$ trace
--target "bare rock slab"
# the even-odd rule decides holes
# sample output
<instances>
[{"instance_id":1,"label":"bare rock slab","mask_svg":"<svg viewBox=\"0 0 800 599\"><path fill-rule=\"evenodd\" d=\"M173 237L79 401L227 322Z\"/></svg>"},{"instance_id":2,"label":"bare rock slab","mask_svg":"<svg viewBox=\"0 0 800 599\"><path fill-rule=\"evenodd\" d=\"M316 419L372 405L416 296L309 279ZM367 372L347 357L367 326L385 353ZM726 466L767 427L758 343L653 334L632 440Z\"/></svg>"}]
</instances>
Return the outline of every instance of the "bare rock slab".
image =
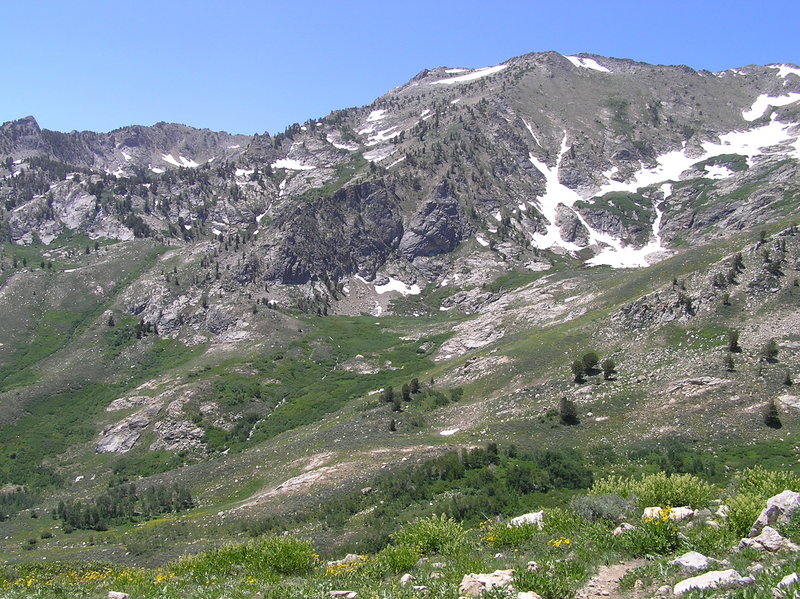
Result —
<instances>
[{"instance_id":1,"label":"bare rock slab","mask_svg":"<svg viewBox=\"0 0 800 599\"><path fill-rule=\"evenodd\" d=\"M759 535L751 538L743 538L738 547L739 549L752 548L760 551L775 552L785 549L796 550L797 546L787 539L782 536L779 532L770 526L765 526Z\"/></svg>"},{"instance_id":2,"label":"bare rock slab","mask_svg":"<svg viewBox=\"0 0 800 599\"><path fill-rule=\"evenodd\" d=\"M459 587L459 594L470 597L476 597L480 595L485 591L497 588L511 588L514 576L514 569L509 570L497 570L492 573L470 574L465 574Z\"/></svg>"},{"instance_id":3,"label":"bare rock slab","mask_svg":"<svg viewBox=\"0 0 800 599\"><path fill-rule=\"evenodd\" d=\"M744 587L752 584L756 581L754 577L742 577L734 569L729 569L722 571L712 571L701 575L686 579L676 584L673 589L674 596L681 596L690 590L695 589L703 590L706 589L726 589Z\"/></svg>"},{"instance_id":4,"label":"bare rock slab","mask_svg":"<svg viewBox=\"0 0 800 599\"><path fill-rule=\"evenodd\" d=\"M754 523L749 534L750 537L756 537L767 526L777 523L786 523L790 521L794 513L800 506L800 493L789 490L785 491L768 499L766 508L762 511L758 518Z\"/></svg>"},{"instance_id":5,"label":"bare rock slab","mask_svg":"<svg viewBox=\"0 0 800 599\"><path fill-rule=\"evenodd\" d=\"M712 561L709 558L698 552L694 551L690 551L676 558L669 563L679 566L684 572L691 573L701 571L707 569Z\"/></svg>"}]
</instances>

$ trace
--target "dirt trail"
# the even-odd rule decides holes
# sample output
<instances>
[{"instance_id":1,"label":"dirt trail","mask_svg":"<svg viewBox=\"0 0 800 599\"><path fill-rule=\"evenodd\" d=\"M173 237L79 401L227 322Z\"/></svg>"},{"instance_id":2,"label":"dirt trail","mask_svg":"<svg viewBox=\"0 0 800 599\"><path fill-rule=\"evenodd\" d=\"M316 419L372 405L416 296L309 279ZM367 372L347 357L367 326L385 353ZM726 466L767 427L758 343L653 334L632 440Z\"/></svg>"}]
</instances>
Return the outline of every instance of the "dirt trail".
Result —
<instances>
[{"instance_id":1,"label":"dirt trail","mask_svg":"<svg viewBox=\"0 0 800 599\"><path fill-rule=\"evenodd\" d=\"M590 599L599 598L622 599L623 595L619 589L619 580L627 573L645 564L645 560L633 560L600 567L598 573L589 580L583 588L578 591L575 599Z\"/></svg>"}]
</instances>

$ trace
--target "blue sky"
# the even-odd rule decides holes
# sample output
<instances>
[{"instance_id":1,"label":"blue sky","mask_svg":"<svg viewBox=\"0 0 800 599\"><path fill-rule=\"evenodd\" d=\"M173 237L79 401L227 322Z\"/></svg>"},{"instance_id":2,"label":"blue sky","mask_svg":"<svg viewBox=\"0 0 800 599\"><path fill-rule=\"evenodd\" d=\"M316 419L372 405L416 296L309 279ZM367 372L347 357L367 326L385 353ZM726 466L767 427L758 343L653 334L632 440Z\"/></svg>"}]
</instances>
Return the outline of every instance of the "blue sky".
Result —
<instances>
[{"instance_id":1,"label":"blue sky","mask_svg":"<svg viewBox=\"0 0 800 599\"><path fill-rule=\"evenodd\" d=\"M496 64L511 57L533 51L555 50L565 54L587 52L664 64L682 64L714 71L755 63L800 62L800 2L794 1L584 1L399 1L395 2L335 1L136 1L29 0L3 3L0 13L0 122L32 114L45 129L106 131L129 124L151 124L161 120L238 133L279 132L291 123L322 116L334 109L367 104L393 87L403 83L423 69L439 66L478 67Z\"/></svg>"}]
</instances>

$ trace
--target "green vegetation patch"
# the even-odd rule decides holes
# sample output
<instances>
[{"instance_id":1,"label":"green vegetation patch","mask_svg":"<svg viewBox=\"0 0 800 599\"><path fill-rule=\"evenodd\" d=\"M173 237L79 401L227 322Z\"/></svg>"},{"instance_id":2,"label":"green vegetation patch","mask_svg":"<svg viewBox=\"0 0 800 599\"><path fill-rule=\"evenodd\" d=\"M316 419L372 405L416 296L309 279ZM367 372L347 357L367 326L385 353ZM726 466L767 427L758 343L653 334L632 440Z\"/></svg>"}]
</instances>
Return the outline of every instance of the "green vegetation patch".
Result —
<instances>
[{"instance_id":1,"label":"green vegetation patch","mask_svg":"<svg viewBox=\"0 0 800 599\"><path fill-rule=\"evenodd\" d=\"M69 310L40 309L34 311L32 315L38 326L29 342L19 347L10 357L8 363L0 368L0 392L30 384L39 379L40 373L35 367L38 363L63 348L79 334L90 326L117 295L154 263L159 255L165 251L166 247L158 247L151 250L139 261L128 275L114 287L114 291L106 302L97 302L94 294L81 293L79 305L71 306ZM112 338L107 341L120 344L111 346L111 353L121 351L123 339ZM47 285L58 285L58 278L54 276Z\"/></svg>"},{"instance_id":2,"label":"green vegetation patch","mask_svg":"<svg viewBox=\"0 0 800 599\"><path fill-rule=\"evenodd\" d=\"M175 367L202 353L205 349L202 345L190 349L176 341L157 339L139 360L136 370L136 376L123 383L103 383L91 382L79 387L44 397L30 407L27 414L12 425L0 427L0 485L7 483L27 485L33 488L50 486L59 483L60 479L52 470L41 465L44 459L61 454L70 447L91 440L98 432L93 420L110 402L124 394L128 390L164 371Z\"/></svg>"},{"instance_id":3,"label":"green vegetation patch","mask_svg":"<svg viewBox=\"0 0 800 599\"><path fill-rule=\"evenodd\" d=\"M129 453L118 458L112 465L112 472L115 478L109 484L115 484L146 477L168 471L181 466L184 460L181 456L160 449L138 453Z\"/></svg>"},{"instance_id":4,"label":"green vegetation patch","mask_svg":"<svg viewBox=\"0 0 800 599\"><path fill-rule=\"evenodd\" d=\"M601 196L596 196L589 201L579 201L575 204L581 208L593 210L600 210L617 215L628 221L634 220L640 223L645 223L650 221L653 212L651 208L653 201L641 194L630 192L610 192Z\"/></svg>"},{"instance_id":5,"label":"green vegetation patch","mask_svg":"<svg viewBox=\"0 0 800 599\"><path fill-rule=\"evenodd\" d=\"M361 153L356 153L351 155L351 160L346 163L335 165L335 179L321 187L316 187L305 192L301 197L303 200L310 201L325 197L330 197L346 185L358 171L364 168L371 163L365 159Z\"/></svg>"},{"instance_id":6,"label":"green vegetation patch","mask_svg":"<svg viewBox=\"0 0 800 599\"><path fill-rule=\"evenodd\" d=\"M694 165L695 168L700 169L706 169L707 166L722 166L734 172L741 172L747 170L749 167L746 156L738 154L722 154L724 155L715 156L699 162Z\"/></svg>"}]
</instances>

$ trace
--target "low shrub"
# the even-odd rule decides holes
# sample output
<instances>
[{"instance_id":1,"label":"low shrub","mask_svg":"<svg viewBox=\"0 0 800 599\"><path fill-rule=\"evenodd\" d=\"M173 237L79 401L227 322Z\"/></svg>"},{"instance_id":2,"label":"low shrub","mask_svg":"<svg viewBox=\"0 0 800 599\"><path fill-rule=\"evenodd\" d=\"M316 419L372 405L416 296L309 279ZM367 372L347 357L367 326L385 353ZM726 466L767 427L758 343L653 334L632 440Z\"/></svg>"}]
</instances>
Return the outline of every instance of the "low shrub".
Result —
<instances>
[{"instance_id":1,"label":"low shrub","mask_svg":"<svg viewBox=\"0 0 800 599\"><path fill-rule=\"evenodd\" d=\"M394 574L400 574L412 569L421 557L421 553L414 547L407 545L399 544L401 545L388 545L375 556L380 567Z\"/></svg>"},{"instance_id":2,"label":"low shrub","mask_svg":"<svg viewBox=\"0 0 800 599\"><path fill-rule=\"evenodd\" d=\"M543 522L543 531L550 536L562 535L570 537L575 535L585 524L581 517L574 510L555 508L554 509L545 510Z\"/></svg>"},{"instance_id":3,"label":"low shrub","mask_svg":"<svg viewBox=\"0 0 800 599\"><path fill-rule=\"evenodd\" d=\"M616 494L609 494L607 495L581 495L573 497L570 503L570 507L580 516L591 522L596 522L602 520L617 521L631 513L633 509L633 503Z\"/></svg>"},{"instance_id":4,"label":"low shrub","mask_svg":"<svg viewBox=\"0 0 800 599\"><path fill-rule=\"evenodd\" d=\"M779 526L779 530L783 536L789 538L792 542L796 543L800 542L800 511L795 511L791 520L787 523Z\"/></svg>"},{"instance_id":5,"label":"low shrub","mask_svg":"<svg viewBox=\"0 0 800 599\"><path fill-rule=\"evenodd\" d=\"M440 552L449 547L458 545L463 539L466 534L462 524L444 514L423 518L419 518L400 527L392 536L396 544L409 546L424 554Z\"/></svg>"},{"instance_id":6,"label":"low shrub","mask_svg":"<svg viewBox=\"0 0 800 599\"><path fill-rule=\"evenodd\" d=\"M480 526L482 534L480 539L496 548L505 547L518 547L535 538L541 534L539 526L534 524L526 524L515 526L509 526L508 523L498 519L483 521Z\"/></svg>"},{"instance_id":7,"label":"low shrub","mask_svg":"<svg viewBox=\"0 0 800 599\"><path fill-rule=\"evenodd\" d=\"M587 573L583 565L574 560L560 560L540 565L536 571L521 570L515 574L514 587L519 591L533 591L537 593L544 599L572 599L575 595L577 589L586 577Z\"/></svg>"},{"instance_id":8,"label":"low shrub","mask_svg":"<svg viewBox=\"0 0 800 599\"><path fill-rule=\"evenodd\" d=\"M793 473L785 470L779 471L767 470L759 465L747 469L738 474L735 481L735 488L738 493L768 498L787 490L800 491L800 477Z\"/></svg>"},{"instance_id":9,"label":"low shrub","mask_svg":"<svg viewBox=\"0 0 800 599\"><path fill-rule=\"evenodd\" d=\"M197 580L212 580L212 576L216 577L235 574L263 579L273 579L277 575L299 575L309 572L318 562L318 557L314 552L311 541L290 537L271 537L254 540L243 543L232 543L192 556L183 557L173 565L172 570L175 574L181 574Z\"/></svg>"},{"instance_id":10,"label":"low shrub","mask_svg":"<svg viewBox=\"0 0 800 599\"><path fill-rule=\"evenodd\" d=\"M652 506L691 506L695 508L706 506L715 493L715 488L710 484L691 474L678 474L668 475L662 472L658 472L638 479L627 477L611 476L596 482L590 490L590 495L604 495L615 494L625 498L635 499L638 507L642 508Z\"/></svg>"},{"instance_id":11,"label":"low shrub","mask_svg":"<svg viewBox=\"0 0 800 599\"><path fill-rule=\"evenodd\" d=\"M747 535L761 512L767 506L764 500L761 496L742 493L740 493L735 496L731 497L726 500L726 504L728 508L727 526L737 537L742 537Z\"/></svg>"},{"instance_id":12,"label":"low shrub","mask_svg":"<svg viewBox=\"0 0 800 599\"><path fill-rule=\"evenodd\" d=\"M657 517L644 518L639 526L629 531L621 537L622 546L634 557L650 557L667 555L675 551L680 545L679 529L677 523L669 518L671 508L663 508Z\"/></svg>"},{"instance_id":13,"label":"low shrub","mask_svg":"<svg viewBox=\"0 0 800 599\"><path fill-rule=\"evenodd\" d=\"M695 526L685 528L683 531L682 544L682 549L698 552L708 556L719 555L723 554L731 550L731 548L737 544L740 537L734 535L729 526L710 526L703 524L696 523Z\"/></svg>"}]
</instances>

